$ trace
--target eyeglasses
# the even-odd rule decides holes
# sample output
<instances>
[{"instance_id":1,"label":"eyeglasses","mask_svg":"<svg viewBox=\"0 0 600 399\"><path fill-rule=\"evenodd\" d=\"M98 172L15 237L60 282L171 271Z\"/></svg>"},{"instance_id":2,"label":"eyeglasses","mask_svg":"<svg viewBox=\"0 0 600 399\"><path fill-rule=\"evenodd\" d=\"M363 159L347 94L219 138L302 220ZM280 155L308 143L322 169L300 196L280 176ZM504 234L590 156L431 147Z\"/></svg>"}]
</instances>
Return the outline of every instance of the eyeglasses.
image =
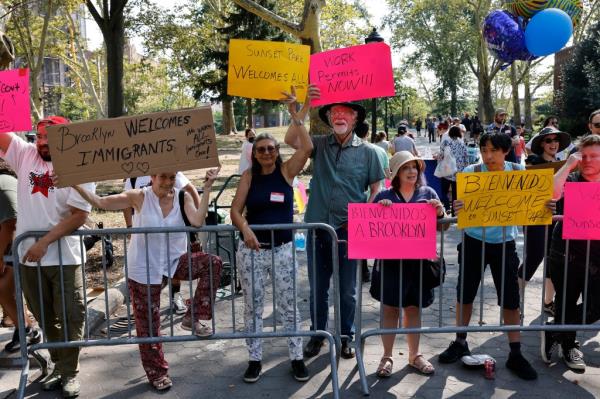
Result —
<instances>
[{"instance_id":1,"label":"eyeglasses","mask_svg":"<svg viewBox=\"0 0 600 399\"><path fill-rule=\"evenodd\" d=\"M256 147L255 149L257 153L262 154L270 153L274 153L277 149L277 147L270 145L268 146Z\"/></svg>"},{"instance_id":2,"label":"eyeglasses","mask_svg":"<svg viewBox=\"0 0 600 399\"><path fill-rule=\"evenodd\" d=\"M555 143L559 143L560 141L560 139L558 138L547 138L543 140L544 143L549 144L553 143L553 142Z\"/></svg>"},{"instance_id":3,"label":"eyeglasses","mask_svg":"<svg viewBox=\"0 0 600 399\"><path fill-rule=\"evenodd\" d=\"M597 129L600 129L600 122L594 122L596 123L592 123L592 126Z\"/></svg>"}]
</instances>

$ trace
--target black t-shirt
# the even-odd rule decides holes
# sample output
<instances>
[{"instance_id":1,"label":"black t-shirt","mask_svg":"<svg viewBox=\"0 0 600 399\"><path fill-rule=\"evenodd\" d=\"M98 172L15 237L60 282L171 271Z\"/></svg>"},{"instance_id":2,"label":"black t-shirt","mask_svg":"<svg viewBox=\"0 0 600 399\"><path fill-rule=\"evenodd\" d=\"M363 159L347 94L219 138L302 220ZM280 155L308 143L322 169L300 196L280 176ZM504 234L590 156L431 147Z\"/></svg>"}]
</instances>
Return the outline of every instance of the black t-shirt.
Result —
<instances>
[{"instance_id":1,"label":"black t-shirt","mask_svg":"<svg viewBox=\"0 0 600 399\"><path fill-rule=\"evenodd\" d=\"M509 124L504 124L498 127L495 123L491 123L486 130L486 133L498 132L502 132L508 135L512 139L518 134L515 128ZM511 149L505 157L505 161L509 162L520 163L517 159L515 151L514 146L511 145Z\"/></svg>"},{"instance_id":2,"label":"black t-shirt","mask_svg":"<svg viewBox=\"0 0 600 399\"><path fill-rule=\"evenodd\" d=\"M554 229L552 235L552 242L551 249L565 255L566 241L562 239L563 228L563 221L558 221ZM576 257L584 262L587 252L587 240L569 240L569 254ZM600 241L596 240L592 240L590 243L590 264L600 264ZM587 182L578 171L568 175L566 182ZM564 196L557 202L557 213L563 214L564 206ZM585 266L583 263L579 266Z\"/></svg>"},{"instance_id":3,"label":"black t-shirt","mask_svg":"<svg viewBox=\"0 0 600 399\"><path fill-rule=\"evenodd\" d=\"M472 122L470 118L463 118L461 122L465 127L466 131L471 131L471 126Z\"/></svg>"},{"instance_id":4,"label":"black t-shirt","mask_svg":"<svg viewBox=\"0 0 600 399\"><path fill-rule=\"evenodd\" d=\"M537 165L546 163L550 163L552 161L548 161L541 156L536 154L532 154L526 158L525 163L528 165Z\"/></svg>"}]
</instances>

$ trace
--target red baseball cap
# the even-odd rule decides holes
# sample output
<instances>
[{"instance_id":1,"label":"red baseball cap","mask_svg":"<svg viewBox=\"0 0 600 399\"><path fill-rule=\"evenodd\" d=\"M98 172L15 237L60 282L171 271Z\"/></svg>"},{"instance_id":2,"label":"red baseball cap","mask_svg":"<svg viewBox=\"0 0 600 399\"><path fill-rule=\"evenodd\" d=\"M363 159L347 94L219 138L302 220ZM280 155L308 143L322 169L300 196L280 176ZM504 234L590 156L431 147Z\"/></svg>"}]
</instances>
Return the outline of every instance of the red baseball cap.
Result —
<instances>
[{"instance_id":1,"label":"red baseball cap","mask_svg":"<svg viewBox=\"0 0 600 399\"><path fill-rule=\"evenodd\" d=\"M43 119L38 122L36 126L37 131L42 133L46 133L46 126L51 125L69 124L70 120L61 116L50 116L48 117Z\"/></svg>"}]
</instances>

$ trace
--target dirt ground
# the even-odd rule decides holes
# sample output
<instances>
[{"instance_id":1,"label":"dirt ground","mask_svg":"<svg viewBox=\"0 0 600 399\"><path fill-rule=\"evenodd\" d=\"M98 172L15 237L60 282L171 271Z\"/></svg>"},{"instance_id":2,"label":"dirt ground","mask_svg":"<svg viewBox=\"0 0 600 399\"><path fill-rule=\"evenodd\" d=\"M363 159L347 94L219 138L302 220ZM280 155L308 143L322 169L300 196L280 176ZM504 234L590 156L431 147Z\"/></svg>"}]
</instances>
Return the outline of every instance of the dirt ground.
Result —
<instances>
[{"instance_id":1,"label":"dirt ground","mask_svg":"<svg viewBox=\"0 0 600 399\"><path fill-rule=\"evenodd\" d=\"M222 166L220 176L213 186L211 194L211 202L222 189L223 190L218 202L218 206L230 205L237 187L237 179L232 179L226 187L224 185L227 178L232 175L237 174L241 147L244 139L243 132L236 135L222 136L217 136L219 159ZM88 253L88 260L86 264L87 288L90 290L94 288L104 288L104 269L102 264L101 247L101 242L97 242L95 246ZM115 260L114 265L106 270L107 287L123 277L124 236L116 236L112 238ZM94 209L89 218L96 223L102 222L105 228L115 228L126 227L122 212L105 211ZM267 132L272 134L281 143L281 154L284 160L290 157L294 150L282 143L286 127L277 128L258 129L257 133ZM123 180L108 180L97 184L97 194L104 195L121 192L123 188ZM201 187L204 178L205 170L200 169L183 172L196 187ZM310 175L302 175L298 177L308 186ZM228 217L225 223L230 223Z\"/></svg>"}]
</instances>

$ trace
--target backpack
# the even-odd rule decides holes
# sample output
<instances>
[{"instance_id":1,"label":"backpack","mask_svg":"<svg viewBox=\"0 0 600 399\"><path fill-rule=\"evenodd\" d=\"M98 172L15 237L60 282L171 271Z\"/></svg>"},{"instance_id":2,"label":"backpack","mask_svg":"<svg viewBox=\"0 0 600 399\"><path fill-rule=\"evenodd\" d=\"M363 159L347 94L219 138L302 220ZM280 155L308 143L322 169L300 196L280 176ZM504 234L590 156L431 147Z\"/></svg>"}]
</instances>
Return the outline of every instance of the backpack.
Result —
<instances>
[{"instance_id":1,"label":"backpack","mask_svg":"<svg viewBox=\"0 0 600 399\"><path fill-rule=\"evenodd\" d=\"M185 212L184 207L184 201L185 191L183 190L179 190L178 197L180 209L185 226L189 227L191 224ZM190 243L194 243L198 241L197 233L193 232L195 233L189 233Z\"/></svg>"}]
</instances>

